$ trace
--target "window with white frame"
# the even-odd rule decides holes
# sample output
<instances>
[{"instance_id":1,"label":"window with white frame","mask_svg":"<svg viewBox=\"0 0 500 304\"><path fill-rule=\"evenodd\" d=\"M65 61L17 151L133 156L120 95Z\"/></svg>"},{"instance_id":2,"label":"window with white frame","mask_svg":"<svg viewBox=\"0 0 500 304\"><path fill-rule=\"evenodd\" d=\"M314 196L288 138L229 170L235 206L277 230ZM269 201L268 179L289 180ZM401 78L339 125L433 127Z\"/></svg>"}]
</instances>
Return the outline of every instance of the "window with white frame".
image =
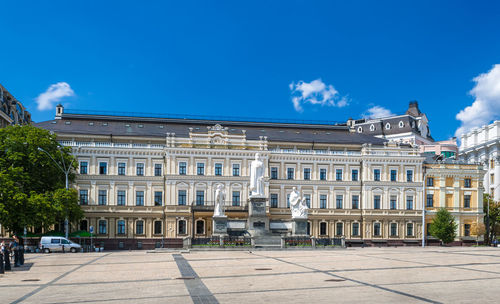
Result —
<instances>
[{"instance_id":1,"label":"window with white frame","mask_svg":"<svg viewBox=\"0 0 500 304\"><path fill-rule=\"evenodd\" d=\"M120 206L125 206L126 204L126 191L124 190L117 190L117 205Z\"/></svg>"},{"instance_id":2,"label":"window with white frame","mask_svg":"<svg viewBox=\"0 0 500 304\"><path fill-rule=\"evenodd\" d=\"M320 180L326 180L327 178L327 169L325 168L320 168Z\"/></svg>"},{"instance_id":3,"label":"window with white frame","mask_svg":"<svg viewBox=\"0 0 500 304\"><path fill-rule=\"evenodd\" d=\"M185 162L180 162L178 163L179 171L179 175L186 175L187 169L187 163Z\"/></svg>"},{"instance_id":4,"label":"window with white frame","mask_svg":"<svg viewBox=\"0 0 500 304\"><path fill-rule=\"evenodd\" d=\"M144 234L144 221L142 220L137 220L136 223L136 233L137 235L141 235Z\"/></svg>"},{"instance_id":5,"label":"window with white frame","mask_svg":"<svg viewBox=\"0 0 500 304\"><path fill-rule=\"evenodd\" d=\"M379 222L375 222L373 225L373 235L376 236L381 236L381 224Z\"/></svg>"},{"instance_id":6,"label":"window with white frame","mask_svg":"<svg viewBox=\"0 0 500 304\"><path fill-rule=\"evenodd\" d=\"M343 177L343 170L341 169L336 169L336 181L342 181Z\"/></svg>"},{"instance_id":7,"label":"window with white frame","mask_svg":"<svg viewBox=\"0 0 500 304\"><path fill-rule=\"evenodd\" d=\"M204 175L205 173L205 164L203 163L197 163L197 175Z\"/></svg>"},{"instance_id":8,"label":"window with white frame","mask_svg":"<svg viewBox=\"0 0 500 304\"><path fill-rule=\"evenodd\" d=\"M413 230L413 223L407 223L407 231L406 235L409 236L413 236L414 231Z\"/></svg>"},{"instance_id":9,"label":"window with white frame","mask_svg":"<svg viewBox=\"0 0 500 304\"><path fill-rule=\"evenodd\" d=\"M88 162L86 161L80 161L80 174L88 174Z\"/></svg>"},{"instance_id":10,"label":"window with white frame","mask_svg":"<svg viewBox=\"0 0 500 304\"><path fill-rule=\"evenodd\" d=\"M390 223L390 236L397 236L397 223Z\"/></svg>"},{"instance_id":11,"label":"window with white frame","mask_svg":"<svg viewBox=\"0 0 500 304\"><path fill-rule=\"evenodd\" d=\"M126 234L125 233L125 221L123 220L118 220L117 223L117 234L122 235Z\"/></svg>"},{"instance_id":12,"label":"window with white frame","mask_svg":"<svg viewBox=\"0 0 500 304\"><path fill-rule=\"evenodd\" d=\"M406 202L407 200L406 209L409 210L413 210L413 196L409 195L408 197L407 195Z\"/></svg>"},{"instance_id":13,"label":"window with white frame","mask_svg":"<svg viewBox=\"0 0 500 304\"><path fill-rule=\"evenodd\" d=\"M343 234L343 223L341 222L337 222L336 225L336 236L342 236Z\"/></svg>"},{"instance_id":14,"label":"window with white frame","mask_svg":"<svg viewBox=\"0 0 500 304\"><path fill-rule=\"evenodd\" d=\"M187 225L186 220L182 220L182 219L177 222L178 226L178 233L179 235L183 235L187 234Z\"/></svg>"},{"instance_id":15,"label":"window with white frame","mask_svg":"<svg viewBox=\"0 0 500 304\"><path fill-rule=\"evenodd\" d=\"M222 163L215 163L214 170L214 175L217 176L222 176L222 172L223 168Z\"/></svg>"},{"instance_id":16,"label":"window with white frame","mask_svg":"<svg viewBox=\"0 0 500 304\"><path fill-rule=\"evenodd\" d=\"M293 180L294 178L294 168L287 168L287 179L289 180Z\"/></svg>"},{"instance_id":17,"label":"window with white frame","mask_svg":"<svg viewBox=\"0 0 500 304\"><path fill-rule=\"evenodd\" d=\"M144 206L144 191L136 191L136 206Z\"/></svg>"},{"instance_id":18,"label":"window with white frame","mask_svg":"<svg viewBox=\"0 0 500 304\"><path fill-rule=\"evenodd\" d=\"M143 163L137 163L136 166L136 175L139 176L144 176L144 170L145 164Z\"/></svg>"},{"instance_id":19,"label":"window with white frame","mask_svg":"<svg viewBox=\"0 0 500 304\"><path fill-rule=\"evenodd\" d=\"M107 203L107 190L99 190L98 193L98 204L101 205L106 205Z\"/></svg>"},{"instance_id":20,"label":"window with white frame","mask_svg":"<svg viewBox=\"0 0 500 304\"><path fill-rule=\"evenodd\" d=\"M232 194L232 206L240 206L240 191L233 191Z\"/></svg>"},{"instance_id":21,"label":"window with white frame","mask_svg":"<svg viewBox=\"0 0 500 304\"><path fill-rule=\"evenodd\" d=\"M157 176L162 176L162 164L155 164L154 167L154 175Z\"/></svg>"},{"instance_id":22,"label":"window with white frame","mask_svg":"<svg viewBox=\"0 0 500 304\"><path fill-rule=\"evenodd\" d=\"M79 192L79 199L80 205L88 205L88 190L86 189L81 189Z\"/></svg>"},{"instance_id":23,"label":"window with white frame","mask_svg":"<svg viewBox=\"0 0 500 304\"><path fill-rule=\"evenodd\" d=\"M178 190L178 205L186 205L187 197L187 191L185 190Z\"/></svg>"},{"instance_id":24,"label":"window with white frame","mask_svg":"<svg viewBox=\"0 0 500 304\"><path fill-rule=\"evenodd\" d=\"M233 174L231 175L236 176L240 176L240 164L233 164L232 167L233 172L232 172Z\"/></svg>"},{"instance_id":25,"label":"window with white frame","mask_svg":"<svg viewBox=\"0 0 500 304\"><path fill-rule=\"evenodd\" d=\"M310 180L311 178L311 168L304 168L303 170L303 174L304 180Z\"/></svg>"},{"instance_id":26,"label":"window with white frame","mask_svg":"<svg viewBox=\"0 0 500 304\"><path fill-rule=\"evenodd\" d=\"M124 162L119 162L118 165L118 175L126 175L126 163Z\"/></svg>"},{"instance_id":27,"label":"window with white frame","mask_svg":"<svg viewBox=\"0 0 500 304\"><path fill-rule=\"evenodd\" d=\"M355 222L353 223L352 224L352 236L359 236L359 223Z\"/></svg>"}]
</instances>

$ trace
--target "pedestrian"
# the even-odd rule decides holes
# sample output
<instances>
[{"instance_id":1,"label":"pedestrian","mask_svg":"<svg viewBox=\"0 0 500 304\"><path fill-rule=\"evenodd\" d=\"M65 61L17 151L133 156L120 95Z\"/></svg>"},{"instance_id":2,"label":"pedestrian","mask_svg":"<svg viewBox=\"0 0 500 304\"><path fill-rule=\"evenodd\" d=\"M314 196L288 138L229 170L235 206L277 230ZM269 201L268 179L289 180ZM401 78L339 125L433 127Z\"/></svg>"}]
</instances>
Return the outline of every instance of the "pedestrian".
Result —
<instances>
[{"instance_id":1,"label":"pedestrian","mask_svg":"<svg viewBox=\"0 0 500 304\"><path fill-rule=\"evenodd\" d=\"M13 251L14 255L14 267L18 267L20 266L19 262L19 240L16 235L13 236L13 240L10 244L11 250Z\"/></svg>"},{"instance_id":2,"label":"pedestrian","mask_svg":"<svg viewBox=\"0 0 500 304\"><path fill-rule=\"evenodd\" d=\"M4 247L4 243L3 240L0 244L0 274L3 274L5 271L4 260L3 251Z\"/></svg>"},{"instance_id":3,"label":"pedestrian","mask_svg":"<svg viewBox=\"0 0 500 304\"><path fill-rule=\"evenodd\" d=\"M19 240L19 263L21 266L24 265L24 251L25 253L24 246L24 239L22 236Z\"/></svg>"},{"instance_id":4,"label":"pedestrian","mask_svg":"<svg viewBox=\"0 0 500 304\"><path fill-rule=\"evenodd\" d=\"M11 270L10 255L9 246L8 246L4 244L6 243L2 242L3 246L3 250L2 250L4 258L5 268L6 271L10 271Z\"/></svg>"}]
</instances>

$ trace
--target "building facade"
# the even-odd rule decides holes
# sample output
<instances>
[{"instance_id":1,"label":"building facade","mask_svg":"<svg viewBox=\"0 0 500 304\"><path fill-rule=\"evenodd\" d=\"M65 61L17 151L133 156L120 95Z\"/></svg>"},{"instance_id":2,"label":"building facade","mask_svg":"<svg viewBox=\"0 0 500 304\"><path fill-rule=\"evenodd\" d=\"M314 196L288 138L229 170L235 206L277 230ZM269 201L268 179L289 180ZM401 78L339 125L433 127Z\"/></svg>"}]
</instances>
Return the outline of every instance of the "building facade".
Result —
<instances>
[{"instance_id":1,"label":"building facade","mask_svg":"<svg viewBox=\"0 0 500 304\"><path fill-rule=\"evenodd\" d=\"M434 142L430 144L420 145L420 152L426 156L442 156L443 159L448 158L453 159L457 159L458 155L458 147L456 142L456 138L446 140Z\"/></svg>"},{"instance_id":2,"label":"building facade","mask_svg":"<svg viewBox=\"0 0 500 304\"><path fill-rule=\"evenodd\" d=\"M266 211L270 224L269 230L276 233L289 233L291 216L287 197L295 186L309 206L308 233L316 238L344 236L347 243L418 244L422 236L423 182L423 160L417 148L355 132L344 126L226 121L192 120L165 118L145 118L67 113L59 106L55 119L36 126L55 132L61 145L71 146L79 164L77 179L73 186L78 191L85 218L74 230L88 230L90 226L94 227L99 241L112 248L131 240L157 243L161 240L211 236L215 188L222 183L226 193L226 210L229 234L245 234L248 208L249 167L257 152L264 158L266 167L265 183Z\"/></svg>"},{"instance_id":3,"label":"building facade","mask_svg":"<svg viewBox=\"0 0 500 304\"><path fill-rule=\"evenodd\" d=\"M426 225L427 237L429 242L437 241L432 238L428 233L430 225L437 211L441 208L445 208L453 215L458 226L456 233L457 236L455 240L464 243L474 243L478 241L483 241L484 235L483 188L483 176L485 172L480 164L468 164L456 161L447 160L442 162L424 163L424 169L426 182L425 189Z\"/></svg>"},{"instance_id":4,"label":"building facade","mask_svg":"<svg viewBox=\"0 0 500 304\"><path fill-rule=\"evenodd\" d=\"M486 173L484 176L483 181L485 192L491 195L495 201L500 201L500 121L496 121L491 124L474 130L461 136L461 143L459 151L459 156L461 160L470 163L482 163Z\"/></svg>"},{"instance_id":5,"label":"building facade","mask_svg":"<svg viewBox=\"0 0 500 304\"><path fill-rule=\"evenodd\" d=\"M19 101L14 97L0 84L0 127L2 128L14 124L27 124L31 123L31 115Z\"/></svg>"}]
</instances>

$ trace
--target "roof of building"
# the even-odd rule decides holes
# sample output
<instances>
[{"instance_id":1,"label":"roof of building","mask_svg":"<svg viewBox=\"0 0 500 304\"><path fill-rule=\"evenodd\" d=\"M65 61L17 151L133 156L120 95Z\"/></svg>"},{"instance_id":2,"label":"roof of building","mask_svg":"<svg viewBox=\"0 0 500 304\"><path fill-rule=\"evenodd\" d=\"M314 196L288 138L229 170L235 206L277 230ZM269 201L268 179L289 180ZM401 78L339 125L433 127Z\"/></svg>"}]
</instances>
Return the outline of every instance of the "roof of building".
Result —
<instances>
[{"instance_id":1,"label":"roof of building","mask_svg":"<svg viewBox=\"0 0 500 304\"><path fill-rule=\"evenodd\" d=\"M128 136L165 138L167 133L175 133L175 137L189 137L190 127L193 133L207 133L209 127L219 124L227 129L228 134L243 134L244 130L248 140L259 140L261 136L266 136L268 141L273 142L342 144L360 145L366 143L376 145L383 145L387 140L375 137L371 135L350 132L348 126L322 124L284 123L249 121L235 121L190 119L147 117L116 116L108 115L68 114L63 112L60 119L56 119L35 124L35 126L58 133L82 135Z\"/></svg>"}]
</instances>

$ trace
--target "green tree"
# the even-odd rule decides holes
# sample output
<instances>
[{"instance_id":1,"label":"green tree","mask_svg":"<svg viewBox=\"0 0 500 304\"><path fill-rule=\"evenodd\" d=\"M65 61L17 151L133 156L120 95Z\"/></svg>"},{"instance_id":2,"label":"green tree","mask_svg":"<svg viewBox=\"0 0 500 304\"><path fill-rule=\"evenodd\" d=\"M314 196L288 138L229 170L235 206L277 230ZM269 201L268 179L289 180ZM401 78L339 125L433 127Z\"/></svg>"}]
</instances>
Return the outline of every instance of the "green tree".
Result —
<instances>
[{"instance_id":1,"label":"green tree","mask_svg":"<svg viewBox=\"0 0 500 304\"><path fill-rule=\"evenodd\" d=\"M441 240L443 244L447 244L451 242L455 239L456 235L457 224L456 224L453 216L444 208L440 208L437 213L430 227L430 234L435 237Z\"/></svg>"},{"instance_id":2,"label":"green tree","mask_svg":"<svg viewBox=\"0 0 500 304\"><path fill-rule=\"evenodd\" d=\"M78 204L75 190L65 191L65 176L54 162L54 159L63 167L63 158L66 166L71 165L74 169L77 163L71 153L71 148L61 147L57 141L55 135L41 129L28 125L26 126L10 126L0 130L0 223L8 230L15 233L21 233L25 227L46 228L63 220L66 215L74 222L83 216ZM41 148L53 156L53 160L37 148ZM74 181L75 175L73 171L69 176L70 181Z\"/></svg>"},{"instance_id":3,"label":"green tree","mask_svg":"<svg viewBox=\"0 0 500 304\"><path fill-rule=\"evenodd\" d=\"M495 230L496 226L500 221L500 202L496 202L492 199L490 195L485 193L483 196L483 202L485 218L485 224L489 222L489 235L486 236L486 243L490 245L490 242L496 238L496 232ZM489 206L489 213L488 210L488 204Z\"/></svg>"}]
</instances>

